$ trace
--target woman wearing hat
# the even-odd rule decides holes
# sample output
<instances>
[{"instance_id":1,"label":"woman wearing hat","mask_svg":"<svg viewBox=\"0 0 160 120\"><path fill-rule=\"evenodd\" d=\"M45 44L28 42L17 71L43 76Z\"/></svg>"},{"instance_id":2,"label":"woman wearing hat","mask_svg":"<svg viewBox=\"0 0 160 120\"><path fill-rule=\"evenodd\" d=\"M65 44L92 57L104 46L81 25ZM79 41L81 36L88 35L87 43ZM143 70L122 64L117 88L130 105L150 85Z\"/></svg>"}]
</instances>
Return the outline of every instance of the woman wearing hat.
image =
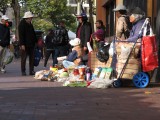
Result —
<instances>
[{"instance_id":1,"label":"woman wearing hat","mask_svg":"<svg viewBox=\"0 0 160 120\"><path fill-rule=\"evenodd\" d=\"M27 12L25 12L24 16L20 23L18 28L19 32L19 37L21 52L21 71L23 76L27 75L26 74L26 60L28 55L29 57L29 73L30 75L34 75L35 74L34 69L34 50L35 44L37 41L36 35L34 29L34 28L31 22L33 17L35 16L29 11Z\"/></svg>"},{"instance_id":2,"label":"woman wearing hat","mask_svg":"<svg viewBox=\"0 0 160 120\"><path fill-rule=\"evenodd\" d=\"M118 19L117 21L116 28L116 35L117 39L122 40L124 40L129 37L130 29L131 29L130 26L129 21L129 17L127 15L127 10L125 6L120 4L114 9L112 10L117 13L116 14L116 15Z\"/></svg>"},{"instance_id":3,"label":"woman wearing hat","mask_svg":"<svg viewBox=\"0 0 160 120\"><path fill-rule=\"evenodd\" d=\"M9 18L5 15L4 14L1 18L0 27L0 71L3 73L5 73L4 67L5 67L3 64L2 60L4 52L3 48L8 47L10 44L10 30L8 26L8 22Z\"/></svg>"},{"instance_id":4,"label":"woman wearing hat","mask_svg":"<svg viewBox=\"0 0 160 120\"><path fill-rule=\"evenodd\" d=\"M138 7L134 8L132 11L131 9L130 21L133 25L132 30L131 28L129 39L128 37L127 41L134 42L139 38L142 36L140 34L139 36L139 31L140 31L145 20L145 13Z\"/></svg>"},{"instance_id":5,"label":"woman wearing hat","mask_svg":"<svg viewBox=\"0 0 160 120\"><path fill-rule=\"evenodd\" d=\"M81 61L81 58L83 54L83 50L80 45L81 41L79 38L76 38L74 39L69 42L72 47L73 45L72 51L68 56L60 57L59 56L58 60L64 60L62 63L65 68L67 68L80 65Z\"/></svg>"},{"instance_id":6,"label":"woman wearing hat","mask_svg":"<svg viewBox=\"0 0 160 120\"><path fill-rule=\"evenodd\" d=\"M77 26L76 37L79 38L81 41L81 47L84 51L83 61L82 61L84 65L87 65L88 59L88 55L87 42L90 41L90 37L92 33L92 30L91 23L87 21L88 19L86 14L85 13L81 13L81 14L76 16L79 23L78 28Z\"/></svg>"}]
</instances>

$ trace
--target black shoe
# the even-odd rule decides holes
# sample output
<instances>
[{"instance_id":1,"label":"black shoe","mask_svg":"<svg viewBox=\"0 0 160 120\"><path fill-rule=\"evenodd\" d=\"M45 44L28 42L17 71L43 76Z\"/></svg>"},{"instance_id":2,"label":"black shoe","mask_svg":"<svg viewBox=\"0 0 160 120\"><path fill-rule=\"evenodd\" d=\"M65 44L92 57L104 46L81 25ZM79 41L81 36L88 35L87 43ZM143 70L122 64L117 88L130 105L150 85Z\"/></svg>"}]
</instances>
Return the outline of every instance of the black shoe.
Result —
<instances>
[{"instance_id":1,"label":"black shoe","mask_svg":"<svg viewBox=\"0 0 160 120\"><path fill-rule=\"evenodd\" d=\"M26 76L26 73L24 72L22 72L22 76Z\"/></svg>"},{"instance_id":2,"label":"black shoe","mask_svg":"<svg viewBox=\"0 0 160 120\"><path fill-rule=\"evenodd\" d=\"M30 71L30 75L35 75L35 72L33 70L31 73Z\"/></svg>"}]
</instances>

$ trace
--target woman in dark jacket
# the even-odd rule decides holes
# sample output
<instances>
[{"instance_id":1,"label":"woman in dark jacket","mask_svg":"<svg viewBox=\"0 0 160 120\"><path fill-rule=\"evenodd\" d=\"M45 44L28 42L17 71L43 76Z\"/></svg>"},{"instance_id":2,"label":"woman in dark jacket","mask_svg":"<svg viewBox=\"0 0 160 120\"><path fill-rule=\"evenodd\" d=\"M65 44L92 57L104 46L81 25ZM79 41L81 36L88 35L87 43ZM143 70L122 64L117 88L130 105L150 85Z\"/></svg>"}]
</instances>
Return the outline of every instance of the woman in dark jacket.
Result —
<instances>
[{"instance_id":1,"label":"woman in dark jacket","mask_svg":"<svg viewBox=\"0 0 160 120\"><path fill-rule=\"evenodd\" d=\"M80 39L81 41L81 48L82 48L84 52L84 56L82 58L82 64L87 65L88 59L88 55L87 42L91 41L90 40L91 34L92 34L92 30L91 23L87 22L88 19L86 14L84 13L79 14L81 15L77 15L77 19L79 22L78 29L77 27L76 37Z\"/></svg>"}]
</instances>

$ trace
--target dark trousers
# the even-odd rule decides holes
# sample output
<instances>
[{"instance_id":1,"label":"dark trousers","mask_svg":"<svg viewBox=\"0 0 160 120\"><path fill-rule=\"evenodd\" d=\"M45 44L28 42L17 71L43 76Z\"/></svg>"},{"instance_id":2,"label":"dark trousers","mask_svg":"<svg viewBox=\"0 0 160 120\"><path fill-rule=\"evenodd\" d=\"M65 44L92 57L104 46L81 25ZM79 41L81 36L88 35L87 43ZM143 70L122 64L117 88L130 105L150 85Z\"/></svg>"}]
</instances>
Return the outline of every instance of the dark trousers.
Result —
<instances>
[{"instance_id":1,"label":"dark trousers","mask_svg":"<svg viewBox=\"0 0 160 120\"><path fill-rule=\"evenodd\" d=\"M70 46L68 45L62 45L64 46L60 46L58 47L59 51L59 56L67 56L69 54L70 50Z\"/></svg>"},{"instance_id":2,"label":"dark trousers","mask_svg":"<svg viewBox=\"0 0 160 120\"><path fill-rule=\"evenodd\" d=\"M19 58L20 55L19 50L19 46L14 46L14 52L15 58Z\"/></svg>"},{"instance_id":3,"label":"dark trousers","mask_svg":"<svg viewBox=\"0 0 160 120\"><path fill-rule=\"evenodd\" d=\"M51 54L52 54L52 60L54 60L54 50L46 50L45 56L44 67L46 67L48 60ZM53 61L53 63L54 63L54 62Z\"/></svg>"},{"instance_id":4,"label":"dark trousers","mask_svg":"<svg viewBox=\"0 0 160 120\"><path fill-rule=\"evenodd\" d=\"M30 72L34 71L34 48L30 47L25 47L25 50L21 50L21 72L26 72L26 61L28 55L29 57L29 72L32 73Z\"/></svg>"},{"instance_id":5,"label":"dark trousers","mask_svg":"<svg viewBox=\"0 0 160 120\"><path fill-rule=\"evenodd\" d=\"M54 48L54 53L53 62L53 66L56 64L58 64L57 56L58 58L60 53L60 48L58 47L56 48Z\"/></svg>"}]
</instances>

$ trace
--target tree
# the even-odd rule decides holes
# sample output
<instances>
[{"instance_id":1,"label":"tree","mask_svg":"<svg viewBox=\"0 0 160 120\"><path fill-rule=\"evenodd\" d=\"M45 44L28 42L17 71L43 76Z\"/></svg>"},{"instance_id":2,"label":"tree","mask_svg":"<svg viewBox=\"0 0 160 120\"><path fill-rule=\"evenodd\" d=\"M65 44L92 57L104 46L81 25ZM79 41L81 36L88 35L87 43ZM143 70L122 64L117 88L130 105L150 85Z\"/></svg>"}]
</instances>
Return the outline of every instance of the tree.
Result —
<instances>
[{"instance_id":1,"label":"tree","mask_svg":"<svg viewBox=\"0 0 160 120\"><path fill-rule=\"evenodd\" d=\"M5 14L7 9L9 5L8 2L9 4L9 0L0 0L0 4L1 2L0 7L0 12L2 12L2 14Z\"/></svg>"},{"instance_id":2,"label":"tree","mask_svg":"<svg viewBox=\"0 0 160 120\"><path fill-rule=\"evenodd\" d=\"M76 22L75 21L75 17L70 14L70 9L67 5L66 7L67 1L68 0L28 0L26 1L27 9L28 10L30 10L38 17L42 19L48 19L46 20L52 22L52 23L55 27L61 20L65 21L66 25L68 26L72 26L72 23Z\"/></svg>"},{"instance_id":3,"label":"tree","mask_svg":"<svg viewBox=\"0 0 160 120\"><path fill-rule=\"evenodd\" d=\"M92 28L94 28L93 13L93 0L89 0L89 17L90 15L89 20L91 24Z\"/></svg>"},{"instance_id":4,"label":"tree","mask_svg":"<svg viewBox=\"0 0 160 120\"><path fill-rule=\"evenodd\" d=\"M11 5L14 11L15 21L15 29L16 27L15 31L16 29L15 33L18 40L19 40L18 33L18 27L20 20L20 8L19 1L17 0L12 0Z\"/></svg>"}]
</instances>

